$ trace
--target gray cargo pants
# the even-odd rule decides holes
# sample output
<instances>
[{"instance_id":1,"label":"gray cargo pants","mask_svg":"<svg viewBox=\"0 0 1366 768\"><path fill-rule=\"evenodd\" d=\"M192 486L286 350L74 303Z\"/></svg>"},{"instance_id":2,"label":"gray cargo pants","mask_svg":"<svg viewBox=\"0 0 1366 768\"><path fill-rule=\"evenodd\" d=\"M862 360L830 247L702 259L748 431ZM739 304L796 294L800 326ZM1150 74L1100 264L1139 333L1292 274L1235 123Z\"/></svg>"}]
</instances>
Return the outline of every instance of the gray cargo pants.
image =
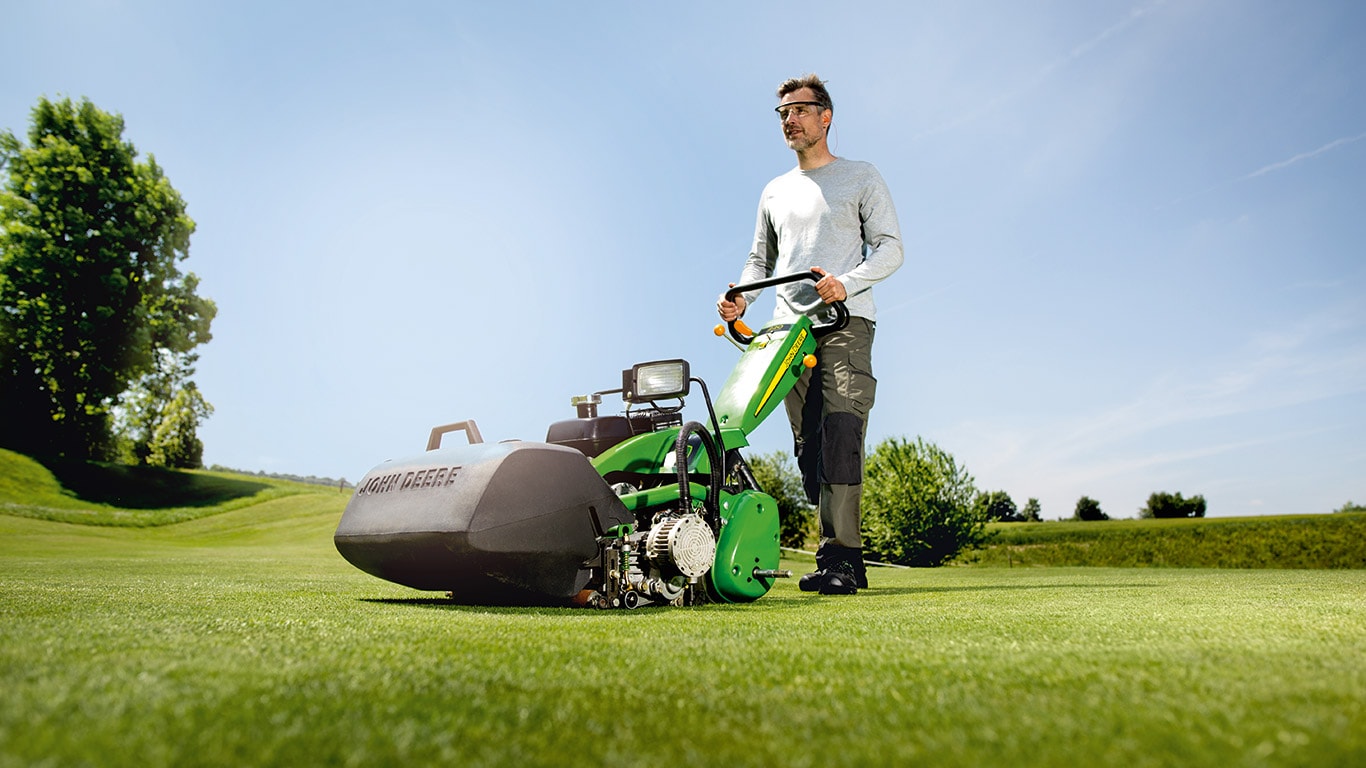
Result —
<instances>
[{"instance_id":1,"label":"gray cargo pants","mask_svg":"<svg viewBox=\"0 0 1366 768\"><path fill-rule=\"evenodd\" d=\"M851 317L847 328L821 338L816 351L817 365L805 372L785 401L795 443L794 451L809 501L819 506L820 550L861 549L861 498L866 420L875 400L876 380L872 374L871 353L875 324L864 317Z\"/></svg>"}]
</instances>

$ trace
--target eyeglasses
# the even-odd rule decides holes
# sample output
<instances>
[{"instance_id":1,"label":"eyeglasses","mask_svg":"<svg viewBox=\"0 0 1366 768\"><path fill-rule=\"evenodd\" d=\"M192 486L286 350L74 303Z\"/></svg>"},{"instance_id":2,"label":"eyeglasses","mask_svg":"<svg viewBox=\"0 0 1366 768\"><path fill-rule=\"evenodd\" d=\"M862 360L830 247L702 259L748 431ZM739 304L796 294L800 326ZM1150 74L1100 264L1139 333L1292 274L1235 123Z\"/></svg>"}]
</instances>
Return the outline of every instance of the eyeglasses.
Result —
<instances>
[{"instance_id":1,"label":"eyeglasses","mask_svg":"<svg viewBox=\"0 0 1366 768\"><path fill-rule=\"evenodd\" d=\"M795 116L800 120L817 113L825 107L821 102L811 101L797 101L795 102L789 102L779 105L775 109L781 121L785 123L789 116Z\"/></svg>"}]
</instances>

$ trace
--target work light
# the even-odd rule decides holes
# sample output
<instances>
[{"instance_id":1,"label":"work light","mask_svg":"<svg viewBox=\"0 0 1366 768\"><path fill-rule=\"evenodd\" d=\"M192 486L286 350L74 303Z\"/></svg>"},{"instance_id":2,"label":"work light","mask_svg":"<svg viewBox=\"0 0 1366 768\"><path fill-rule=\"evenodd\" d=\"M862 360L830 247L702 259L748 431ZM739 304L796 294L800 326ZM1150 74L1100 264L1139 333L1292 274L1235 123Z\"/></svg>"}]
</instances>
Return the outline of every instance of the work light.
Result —
<instances>
[{"instance_id":1,"label":"work light","mask_svg":"<svg viewBox=\"0 0 1366 768\"><path fill-rule=\"evenodd\" d=\"M689 393L690 370L687 361L680 359L674 359L637 364L627 371L623 371L623 398L631 403L647 403L658 399L681 398Z\"/></svg>"}]
</instances>

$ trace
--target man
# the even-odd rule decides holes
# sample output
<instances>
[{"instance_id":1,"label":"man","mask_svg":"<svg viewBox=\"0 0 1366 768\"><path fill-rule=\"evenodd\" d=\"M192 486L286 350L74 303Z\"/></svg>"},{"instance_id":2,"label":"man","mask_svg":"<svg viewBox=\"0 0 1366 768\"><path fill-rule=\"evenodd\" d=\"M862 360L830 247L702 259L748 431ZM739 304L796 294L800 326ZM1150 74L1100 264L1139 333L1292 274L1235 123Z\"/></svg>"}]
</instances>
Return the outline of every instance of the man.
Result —
<instances>
[{"instance_id":1,"label":"man","mask_svg":"<svg viewBox=\"0 0 1366 768\"><path fill-rule=\"evenodd\" d=\"M851 316L848 327L819 340L816 367L807 371L785 401L794 436L795 450L808 498L819 508L820 534L816 571L801 577L800 589L825 594L853 594L867 585L862 554L860 501L866 421L874 400L876 381L872 375L871 352L876 316L871 287L892 274L903 262L903 250L895 209L884 181L872 164L835 157L827 144L834 106L823 81L813 75L787 80L779 86L777 110L786 143L797 155L797 167L769 182L761 196L753 246L738 283L810 270L821 276L818 282L802 281L778 286L774 322L783 322L799 315L824 316L827 304L844 300ZM727 323L741 316L760 293L756 291L717 301L718 312Z\"/></svg>"}]
</instances>

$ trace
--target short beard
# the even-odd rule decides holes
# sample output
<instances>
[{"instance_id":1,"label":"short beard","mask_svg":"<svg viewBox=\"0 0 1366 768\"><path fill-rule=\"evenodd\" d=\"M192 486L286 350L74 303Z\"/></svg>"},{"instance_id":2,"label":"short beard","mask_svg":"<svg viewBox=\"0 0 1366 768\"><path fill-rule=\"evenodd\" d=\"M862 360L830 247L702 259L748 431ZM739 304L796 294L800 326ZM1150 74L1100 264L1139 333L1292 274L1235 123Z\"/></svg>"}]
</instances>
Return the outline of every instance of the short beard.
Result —
<instances>
[{"instance_id":1,"label":"short beard","mask_svg":"<svg viewBox=\"0 0 1366 768\"><path fill-rule=\"evenodd\" d=\"M784 138L790 149L799 152L805 151L813 147L820 142L820 135L812 137L807 131L789 138L785 134Z\"/></svg>"}]
</instances>

